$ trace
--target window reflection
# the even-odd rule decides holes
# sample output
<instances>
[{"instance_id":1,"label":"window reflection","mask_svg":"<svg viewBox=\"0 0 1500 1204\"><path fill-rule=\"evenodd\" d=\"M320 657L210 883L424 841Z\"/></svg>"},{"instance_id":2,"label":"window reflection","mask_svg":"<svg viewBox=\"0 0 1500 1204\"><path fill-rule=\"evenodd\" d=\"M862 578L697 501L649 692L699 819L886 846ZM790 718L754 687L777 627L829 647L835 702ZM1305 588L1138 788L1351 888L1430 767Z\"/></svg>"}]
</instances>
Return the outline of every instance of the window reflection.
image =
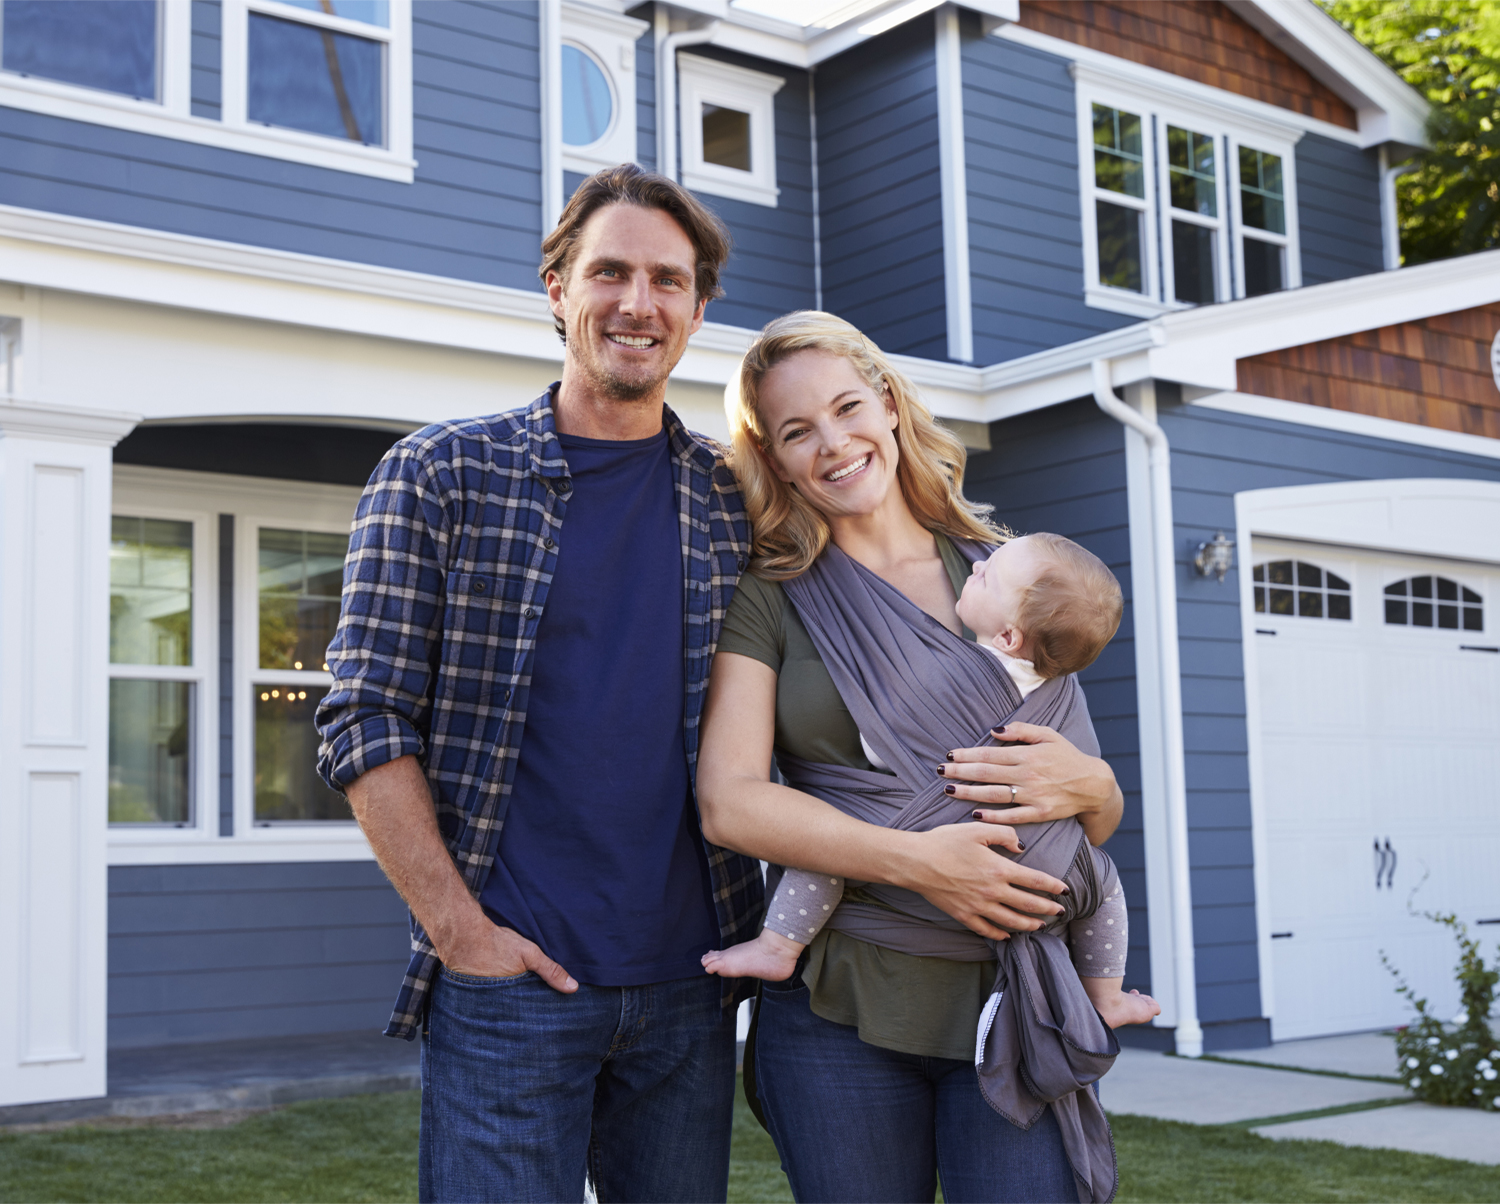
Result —
<instances>
[{"instance_id":1,"label":"window reflection","mask_svg":"<svg viewBox=\"0 0 1500 1204\"><path fill-rule=\"evenodd\" d=\"M1352 618L1352 596L1350 583L1345 579L1310 562L1287 559L1255 565L1253 572L1255 613L1348 621Z\"/></svg>"},{"instance_id":2,"label":"window reflection","mask_svg":"<svg viewBox=\"0 0 1500 1204\"><path fill-rule=\"evenodd\" d=\"M283 4L302 9L387 28L389 24L389 0L279 0Z\"/></svg>"},{"instance_id":3,"label":"window reflection","mask_svg":"<svg viewBox=\"0 0 1500 1204\"><path fill-rule=\"evenodd\" d=\"M259 667L272 669L325 670L325 656L338 620L344 558L348 548L348 536L314 532L261 528L259 540Z\"/></svg>"},{"instance_id":4,"label":"window reflection","mask_svg":"<svg viewBox=\"0 0 1500 1204\"><path fill-rule=\"evenodd\" d=\"M705 103L702 107L702 131L703 157L705 162L748 172L752 170L750 138L750 116L747 112Z\"/></svg>"},{"instance_id":5,"label":"window reflection","mask_svg":"<svg viewBox=\"0 0 1500 1204\"><path fill-rule=\"evenodd\" d=\"M1094 171L1096 187L1139 198L1145 195L1141 117L1137 115L1094 103L1092 107L1094 146Z\"/></svg>"},{"instance_id":6,"label":"window reflection","mask_svg":"<svg viewBox=\"0 0 1500 1204\"><path fill-rule=\"evenodd\" d=\"M1396 582L1384 588L1385 624L1480 632L1484 630L1482 595L1443 576L1422 575Z\"/></svg>"},{"instance_id":7,"label":"window reflection","mask_svg":"<svg viewBox=\"0 0 1500 1204\"><path fill-rule=\"evenodd\" d=\"M317 704L328 691L327 687L275 686L262 684L252 687L255 729L254 805L255 823L341 821L353 819L344 797L326 787L316 770L319 736L313 722Z\"/></svg>"},{"instance_id":8,"label":"window reflection","mask_svg":"<svg viewBox=\"0 0 1500 1204\"><path fill-rule=\"evenodd\" d=\"M1174 298L1181 303L1208 304L1216 301L1216 233L1213 228L1177 220L1172 220Z\"/></svg>"},{"instance_id":9,"label":"window reflection","mask_svg":"<svg viewBox=\"0 0 1500 1204\"><path fill-rule=\"evenodd\" d=\"M0 6L0 61L6 71L102 90L130 97L155 101L158 97L158 0L5 0Z\"/></svg>"},{"instance_id":10,"label":"window reflection","mask_svg":"<svg viewBox=\"0 0 1500 1204\"><path fill-rule=\"evenodd\" d=\"M1167 130L1170 196L1171 204L1175 208L1209 217L1217 216L1217 195L1214 138L1169 125Z\"/></svg>"},{"instance_id":11,"label":"window reflection","mask_svg":"<svg viewBox=\"0 0 1500 1204\"><path fill-rule=\"evenodd\" d=\"M1100 283L1137 292L1143 290L1141 225L1142 216L1137 210L1103 201L1096 201L1096 218L1098 242L1099 275Z\"/></svg>"},{"instance_id":12,"label":"window reflection","mask_svg":"<svg viewBox=\"0 0 1500 1204\"><path fill-rule=\"evenodd\" d=\"M108 802L110 824L156 824L189 825L193 822L191 780L194 684L185 682L117 679L110 680Z\"/></svg>"},{"instance_id":13,"label":"window reflection","mask_svg":"<svg viewBox=\"0 0 1500 1204\"><path fill-rule=\"evenodd\" d=\"M381 42L253 12L249 17L248 117L253 122L295 129L367 145L385 145L383 122L384 47Z\"/></svg>"},{"instance_id":14,"label":"window reflection","mask_svg":"<svg viewBox=\"0 0 1500 1204\"><path fill-rule=\"evenodd\" d=\"M561 69L561 83L563 106L562 139L567 146L588 146L604 137L611 125L614 104L609 83L603 70L596 60L581 48L566 43L562 46Z\"/></svg>"},{"instance_id":15,"label":"window reflection","mask_svg":"<svg viewBox=\"0 0 1500 1204\"><path fill-rule=\"evenodd\" d=\"M110 661L117 664L168 665L186 666L192 663L192 569L193 523L116 515L112 520L110 560Z\"/></svg>"}]
</instances>

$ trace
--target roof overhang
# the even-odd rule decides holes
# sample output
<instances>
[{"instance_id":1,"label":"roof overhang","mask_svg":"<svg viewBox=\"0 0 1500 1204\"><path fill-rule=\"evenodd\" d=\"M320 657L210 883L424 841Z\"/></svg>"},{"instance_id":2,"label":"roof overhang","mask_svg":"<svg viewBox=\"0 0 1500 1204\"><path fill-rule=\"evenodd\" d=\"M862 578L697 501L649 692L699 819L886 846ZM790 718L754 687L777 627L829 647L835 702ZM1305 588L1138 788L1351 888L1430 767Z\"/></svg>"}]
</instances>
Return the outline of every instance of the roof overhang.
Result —
<instances>
[{"instance_id":1,"label":"roof overhang","mask_svg":"<svg viewBox=\"0 0 1500 1204\"><path fill-rule=\"evenodd\" d=\"M1146 380L1175 382L1198 394L1236 390L1238 360L1500 301L1500 249L1439 262L1163 315L1155 319L982 370L982 415L988 422L1092 394L1091 364L1097 360L1110 361L1113 383L1118 387Z\"/></svg>"}]
</instances>

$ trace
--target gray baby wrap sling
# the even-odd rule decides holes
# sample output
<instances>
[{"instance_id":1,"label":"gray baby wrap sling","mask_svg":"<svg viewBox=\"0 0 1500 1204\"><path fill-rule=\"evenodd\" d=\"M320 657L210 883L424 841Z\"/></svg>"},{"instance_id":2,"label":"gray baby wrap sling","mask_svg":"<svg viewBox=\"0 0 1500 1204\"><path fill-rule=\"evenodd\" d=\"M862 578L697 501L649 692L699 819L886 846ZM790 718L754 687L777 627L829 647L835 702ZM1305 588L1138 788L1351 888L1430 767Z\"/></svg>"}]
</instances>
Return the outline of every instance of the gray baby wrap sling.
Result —
<instances>
[{"instance_id":1,"label":"gray baby wrap sling","mask_svg":"<svg viewBox=\"0 0 1500 1204\"><path fill-rule=\"evenodd\" d=\"M895 775L814 762L778 752L777 764L788 783L864 821L899 830L925 830L970 819L973 805L947 795L932 769L950 749L995 744L989 729L1011 720L1049 726L1092 756L1099 750L1081 690L1072 676L1048 680L1025 700L994 654L955 635L882 579L831 544L808 571L783 585L859 730ZM1111 1067L1120 1046L1087 997L1059 933L1074 917L1093 914L1102 891L1079 824L1072 818L1024 827L1025 852L1018 856L997 848L995 852L1062 879L1072 868L1071 893L1058 900L1068 909L1040 930L996 942L979 936L914 892L883 884L861 885L874 904L845 899L834 912L827 926L867 942L909 954L963 961L998 961L997 974L976 1041L976 1067L982 1093L995 1112L1027 1130L1051 1104L1083 1203L1112 1201L1118 1180L1110 1128L1091 1085ZM953 541L972 562L988 554L982 545Z\"/></svg>"}]
</instances>

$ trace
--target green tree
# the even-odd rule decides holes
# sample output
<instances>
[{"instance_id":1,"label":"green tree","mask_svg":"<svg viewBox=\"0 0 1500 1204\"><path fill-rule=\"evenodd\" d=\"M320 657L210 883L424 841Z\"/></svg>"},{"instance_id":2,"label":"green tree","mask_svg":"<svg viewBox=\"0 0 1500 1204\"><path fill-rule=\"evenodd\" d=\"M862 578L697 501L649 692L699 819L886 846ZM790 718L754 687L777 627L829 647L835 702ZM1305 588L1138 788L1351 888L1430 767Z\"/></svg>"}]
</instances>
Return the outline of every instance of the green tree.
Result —
<instances>
[{"instance_id":1,"label":"green tree","mask_svg":"<svg viewBox=\"0 0 1500 1204\"><path fill-rule=\"evenodd\" d=\"M1320 0L1325 10L1433 105L1428 134L1432 147L1417 158L1418 170L1398 179L1398 209L1404 262L1415 264L1500 246L1500 4L1493 0Z\"/></svg>"}]
</instances>

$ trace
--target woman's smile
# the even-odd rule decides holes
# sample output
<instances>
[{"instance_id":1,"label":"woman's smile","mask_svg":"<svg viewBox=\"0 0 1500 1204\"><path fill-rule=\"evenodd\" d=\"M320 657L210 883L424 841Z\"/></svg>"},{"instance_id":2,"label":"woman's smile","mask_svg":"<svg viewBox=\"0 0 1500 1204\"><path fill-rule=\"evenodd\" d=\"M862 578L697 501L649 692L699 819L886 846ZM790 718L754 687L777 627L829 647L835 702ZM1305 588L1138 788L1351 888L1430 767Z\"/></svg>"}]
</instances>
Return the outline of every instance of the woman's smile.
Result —
<instances>
[{"instance_id":1,"label":"woman's smile","mask_svg":"<svg viewBox=\"0 0 1500 1204\"><path fill-rule=\"evenodd\" d=\"M851 461L847 461L834 469L824 474L824 480L834 483L840 483L863 472L871 463L873 459L873 453L867 453Z\"/></svg>"}]
</instances>

